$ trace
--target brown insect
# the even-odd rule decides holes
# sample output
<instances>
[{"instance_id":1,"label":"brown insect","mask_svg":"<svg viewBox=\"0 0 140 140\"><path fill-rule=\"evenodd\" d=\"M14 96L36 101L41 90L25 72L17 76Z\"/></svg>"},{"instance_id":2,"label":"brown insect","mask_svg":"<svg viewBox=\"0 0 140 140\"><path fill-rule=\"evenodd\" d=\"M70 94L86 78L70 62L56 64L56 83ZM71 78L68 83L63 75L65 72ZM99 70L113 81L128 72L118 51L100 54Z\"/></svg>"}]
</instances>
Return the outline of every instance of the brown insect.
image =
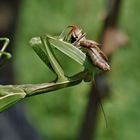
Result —
<instances>
[{"instance_id":1,"label":"brown insect","mask_svg":"<svg viewBox=\"0 0 140 140\"><path fill-rule=\"evenodd\" d=\"M98 46L99 46L101 45L96 42L91 40L86 39L86 34L82 32L83 31L76 26L72 25L67 27L71 28L70 32L68 34L69 38L70 36L69 41L72 43L76 46L80 47L87 55L89 55L93 63L99 68L105 71L109 71L110 69L110 67L107 62L108 58L106 56L101 50Z\"/></svg>"}]
</instances>

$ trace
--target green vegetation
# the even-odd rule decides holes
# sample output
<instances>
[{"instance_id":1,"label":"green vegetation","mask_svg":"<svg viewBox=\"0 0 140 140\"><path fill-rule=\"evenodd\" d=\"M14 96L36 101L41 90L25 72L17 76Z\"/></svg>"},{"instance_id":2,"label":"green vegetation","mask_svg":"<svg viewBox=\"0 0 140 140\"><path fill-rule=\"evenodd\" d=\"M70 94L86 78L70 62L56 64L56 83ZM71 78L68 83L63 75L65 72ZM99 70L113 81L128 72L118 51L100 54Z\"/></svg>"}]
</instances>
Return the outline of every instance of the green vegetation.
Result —
<instances>
[{"instance_id":1,"label":"green vegetation","mask_svg":"<svg viewBox=\"0 0 140 140\"><path fill-rule=\"evenodd\" d=\"M86 2L82 0L77 1L73 0L70 1L66 0L57 1L47 0L32 0L28 1L23 1L21 9L16 37L16 48L13 56L17 81L17 83L40 83L52 80L55 76L40 60L26 42L29 42L29 39L37 35L41 35L45 33L53 35L57 35L68 25L75 24L81 27L87 34L90 39L96 40L100 32L102 25L101 15L105 8L105 1L101 0L90 0ZM126 46L115 53L112 59L112 69L109 74L109 78L112 88L109 99L104 103L104 107L108 121L108 128L106 128L103 116L99 118L100 123L98 127L97 136L97 140L119 140L117 139L124 140L139 139L140 135L139 133L140 127L140 113L139 108L140 104L139 100L140 96L139 84L140 77L139 72L140 65L139 61L140 57L139 52L140 52L139 27L139 9L140 1L125 0L122 5L119 27L128 35L129 42ZM85 109L90 85L87 83L82 83L77 86L67 88L62 90L56 91L52 94L45 94L30 98L26 102L26 108L28 117L32 123L44 138L48 137L52 140L71 140L76 139ZM66 70L67 74L70 75L74 72L80 69L75 62L73 62L65 56L58 52L59 53L58 58L63 62L63 66Z\"/></svg>"}]
</instances>

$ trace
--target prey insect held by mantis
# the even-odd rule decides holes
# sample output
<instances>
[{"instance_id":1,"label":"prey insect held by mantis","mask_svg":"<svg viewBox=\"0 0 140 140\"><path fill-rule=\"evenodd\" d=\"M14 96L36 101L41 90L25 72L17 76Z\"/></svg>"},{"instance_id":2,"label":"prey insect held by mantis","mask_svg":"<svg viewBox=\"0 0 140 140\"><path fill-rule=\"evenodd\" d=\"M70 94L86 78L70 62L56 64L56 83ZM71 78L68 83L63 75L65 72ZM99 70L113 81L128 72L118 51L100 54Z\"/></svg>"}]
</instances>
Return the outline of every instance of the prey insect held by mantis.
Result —
<instances>
[{"instance_id":1,"label":"prey insect held by mantis","mask_svg":"<svg viewBox=\"0 0 140 140\"><path fill-rule=\"evenodd\" d=\"M71 30L68 35L67 37L67 41L68 40L72 43L80 48L88 55L89 55L92 61L96 66L104 71L108 71L110 70L110 66L108 65L107 60L108 60L107 57L101 50L98 46L99 46L101 45L96 42L95 41L86 39L86 34L81 32L83 31L76 26L72 25L70 26L67 27L72 29Z\"/></svg>"}]
</instances>

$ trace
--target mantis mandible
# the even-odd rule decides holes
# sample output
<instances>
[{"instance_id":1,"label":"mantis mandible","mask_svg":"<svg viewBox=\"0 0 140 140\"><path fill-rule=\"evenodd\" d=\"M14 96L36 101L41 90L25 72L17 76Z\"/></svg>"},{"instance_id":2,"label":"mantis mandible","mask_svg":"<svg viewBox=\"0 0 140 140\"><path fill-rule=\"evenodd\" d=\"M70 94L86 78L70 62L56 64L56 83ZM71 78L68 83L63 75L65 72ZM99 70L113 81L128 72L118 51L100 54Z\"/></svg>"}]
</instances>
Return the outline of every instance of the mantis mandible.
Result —
<instances>
[{"instance_id":1,"label":"mantis mandible","mask_svg":"<svg viewBox=\"0 0 140 140\"><path fill-rule=\"evenodd\" d=\"M57 37L53 37L49 35L45 35L40 37L34 37L29 41L30 45L43 62L56 74L57 78L53 82L47 83L35 84L15 85L0 85L0 111L2 111L13 104L22 99L28 97L43 93L52 91L79 84L83 79L85 82L93 80L95 64L91 61L91 58L87 56L87 52L83 52L83 50L77 47L77 43L76 45L72 42L69 41L69 38L72 38L72 35L65 29L69 29L66 27L61 34ZM61 66L61 65L53 51L53 47L57 49L78 63L82 66L83 66L83 71L81 71L77 73L70 77L66 76L65 72ZM5 42L0 52L0 58L2 55L9 59L10 54L5 52L4 51L9 42L8 39L1 38L1 40L5 40ZM88 50L88 55L94 56L94 52L93 54L92 51ZM98 51L95 53L98 54ZM105 59L104 61L107 63Z\"/></svg>"}]
</instances>

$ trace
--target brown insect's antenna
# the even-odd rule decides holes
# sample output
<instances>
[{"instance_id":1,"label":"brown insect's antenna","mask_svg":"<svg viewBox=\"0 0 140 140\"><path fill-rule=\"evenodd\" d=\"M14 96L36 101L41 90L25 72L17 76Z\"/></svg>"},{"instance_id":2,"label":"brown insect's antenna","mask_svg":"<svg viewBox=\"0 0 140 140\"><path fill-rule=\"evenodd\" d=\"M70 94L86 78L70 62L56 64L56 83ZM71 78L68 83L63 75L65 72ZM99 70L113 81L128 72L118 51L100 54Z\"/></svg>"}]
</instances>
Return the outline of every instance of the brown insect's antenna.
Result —
<instances>
[{"instance_id":1,"label":"brown insect's antenna","mask_svg":"<svg viewBox=\"0 0 140 140\"><path fill-rule=\"evenodd\" d=\"M72 34L72 32L74 32L77 28L78 27L74 25L70 25L68 26L67 27L67 28L71 28L70 33L69 31L68 36Z\"/></svg>"},{"instance_id":2,"label":"brown insect's antenna","mask_svg":"<svg viewBox=\"0 0 140 140\"><path fill-rule=\"evenodd\" d=\"M108 127L108 123L105 111L104 110L102 102L100 97L99 94L95 93L99 104L99 106L103 114L105 120L106 128ZM95 86L97 86L96 82L95 81Z\"/></svg>"},{"instance_id":3,"label":"brown insect's antenna","mask_svg":"<svg viewBox=\"0 0 140 140\"><path fill-rule=\"evenodd\" d=\"M76 25L70 25L66 27L68 28L72 28L72 30L74 30L78 28Z\"/></svg>"},{"instance_id":4,"label":"brown insect's antenna","mask_svg":"<svg viewBox=\"0 0 140 140\"><path fill-rule=\"evenodd\" d=\"M108 124L105 112L100 98L98 98L101 109L105 120L106 126L107 129L108 125Z\"/></svg>"}]
</instances>

